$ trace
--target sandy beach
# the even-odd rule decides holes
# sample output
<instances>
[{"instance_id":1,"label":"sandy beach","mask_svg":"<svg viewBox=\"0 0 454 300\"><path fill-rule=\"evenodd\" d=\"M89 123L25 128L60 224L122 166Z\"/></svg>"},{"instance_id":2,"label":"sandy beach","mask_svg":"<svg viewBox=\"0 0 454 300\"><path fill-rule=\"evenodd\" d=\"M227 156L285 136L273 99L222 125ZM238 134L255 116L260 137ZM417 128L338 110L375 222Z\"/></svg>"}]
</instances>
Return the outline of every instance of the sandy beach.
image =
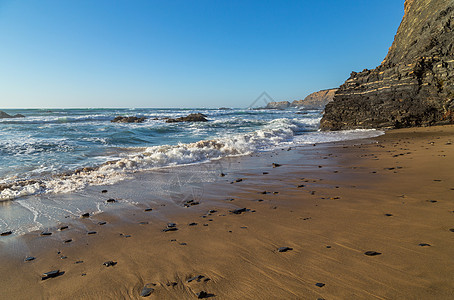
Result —
<instances>
[{"instance_id":1,"label":"sandy beach","mask_svg":"<svg viewBox=\"0 0 454 300\"><path fill-rule=\"evenodd\" d=\"M184 206L182 201L171 201L167 204L125 208L115 213L104 213L64 223L49 230L52 235L42 236L40 231L20 237L0 236L0 299L145 299L141 293L152 299L195 299L199 296L211 299L454 299L454 126L433 127L392 130L377 138L302 147L262 153L252 157L224 159L225 175L214 183L204 185L200 199L191 199L201 204ZM106 188L105 199L110 199L112 189L122 189L123 182L111 187L93 187L99 195ZM42 273L59 270L58 276L42 280ZM146 191L146 176L141 181ZM59 226L70 226L60 231ZM24 261L30 255L34 260Z\"/></svg>"}]
</instances>

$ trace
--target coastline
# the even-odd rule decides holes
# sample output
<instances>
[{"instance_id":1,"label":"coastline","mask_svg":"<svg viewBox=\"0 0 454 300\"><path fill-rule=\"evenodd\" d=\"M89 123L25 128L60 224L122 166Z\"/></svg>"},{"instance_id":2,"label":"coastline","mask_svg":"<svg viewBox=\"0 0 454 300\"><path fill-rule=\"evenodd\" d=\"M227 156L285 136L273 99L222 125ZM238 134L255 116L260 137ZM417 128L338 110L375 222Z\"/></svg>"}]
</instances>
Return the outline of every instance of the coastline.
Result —
<instances>
[{"instance_id":1,"label":"coastline","mask_svg":"<svg viewBox=\"0 0 454 300\"><path fill-rule=\"evenodd\" d=\"M149 298L164 299L194 299L197 292L206 291L214 299L268 299L278 297L288 299L325 299L453 298L454 292L452 259L454 252L453 232L449 230L454 227L454 182L452 178L454 147L454 126L433 127L392 130L383 135L372 139L338 142L323 145L299 147L263 153L249 157L221 159L226 175L206 184L188 188L201 198L200 204L185 209L181 204L190 198L177 199L184 194L176 193L174 200L166 203L158 199L150 202L151 211L144 212L145 206L120 208L121 213L105 213L78 220L72 220L69 229L59 232L54 227L52 236L40 236L38 231L20 237L2 237L0 245L0 287L4 298L89 299L95 298L114 299L124 298L139 299L143 287L148 284L154 289ZM142 186L141 196L146 197L147 183L155 180L144 177L140 184L129 186L128 191L136 191ZM61 276L42 281L41 274L56 269L66 273ZM129 183L120 183L108 188L106 198ZM177 231L162 232L168 222L176 223ZM198 167L188 166L184 176L189 176ZM248 208L246 212L235 214L229 212L237 208ZM382 253L373 257L365 255L366 250ZM105 261L118 262L114 267L102 266ZM290 251L278 252L278 247L291 247ZM37 259L24 263L24 258L31 255ZM218 167L213 167L210 176L217 174ZM199 275L205 276L199 280L187 281ZM272 163L280 163L280 167L273 168ZM98 221L107 221L105 225L98 225ZM104 188L94 187L97 193ZM97 231L89 236L87 231ZM164 182L169 175L163 174ZM194 221L197 225L187 226Z\"/></svg>"}]
</instances>

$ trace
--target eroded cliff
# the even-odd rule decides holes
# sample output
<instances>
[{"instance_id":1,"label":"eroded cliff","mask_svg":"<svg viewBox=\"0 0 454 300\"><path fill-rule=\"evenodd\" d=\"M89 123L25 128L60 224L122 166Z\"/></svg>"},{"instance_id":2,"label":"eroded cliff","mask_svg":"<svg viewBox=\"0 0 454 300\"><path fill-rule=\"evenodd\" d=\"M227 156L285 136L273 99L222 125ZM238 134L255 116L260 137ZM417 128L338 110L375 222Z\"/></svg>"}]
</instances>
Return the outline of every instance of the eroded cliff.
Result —
<instances>
[{"instance_id":1,"label":"eroded cliff","mask_svg":"<svg viewBox=\"0 0 454 300\"><path fill-rule=\"evenodd\" d=\"M334 97L334 101L327 104L324 115L321 121L321 128L325 130L336 130L358 128L393 128L417 126L424 126L454 122L454 0L405 0L405 13L396 35L387 55L382 64L373 70L364 70L358 73L352 72L350 78L339 88Z\"/></svg>"}]
</instances>

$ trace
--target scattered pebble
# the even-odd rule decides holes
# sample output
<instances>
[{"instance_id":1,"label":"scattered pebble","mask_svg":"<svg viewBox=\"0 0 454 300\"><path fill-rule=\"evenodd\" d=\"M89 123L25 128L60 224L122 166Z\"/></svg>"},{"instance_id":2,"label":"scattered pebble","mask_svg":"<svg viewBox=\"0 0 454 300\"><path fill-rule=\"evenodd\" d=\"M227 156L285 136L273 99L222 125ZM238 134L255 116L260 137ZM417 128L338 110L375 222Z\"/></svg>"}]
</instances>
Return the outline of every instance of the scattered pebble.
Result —
<instances>
[{"instance_id":1,"label":"scattered pebble","mask_svg":"<svg viewBox=\"0 0 454 300\"><path fill-rule=\"evenodd\" d=\"M269 174L269 172L264 172L261 174L265 175Z\"/></svg>"},{"instance_id":2,"label":"scattered pebble","mask_svg":"<svg viewBox=\"0 0 454 300\"><path fill-rule=\"evenodd\" d=\"M237 209L229 211L234 214L240 214L247 211L247 208L239 208Z\"/></svg>"},{"instance_id":3,"label":"scattered pebble","mask_svg":"<svg viewBox=\"0 0 454 300\"><path fill-rule=\"evenodd\" d=\"M102 190L101 193L107 193L109 191L105 190Z\"/></svg>"},{"instance_id":4,"label":"scattered pebble","mask_svg":"<svg viewBox=\"0 0 454 300\"><path fill-rule=\"evenodd\" d=\"M197 298L200 299L207 298L208 296L207 292L206 292L202 290L203 291L201 291L198 293L196 293Z\"/></svg>"},{"instance_id":5,"label":"scattered pebble","mask_svg":"<svg viewBox=\"0 0 454 300\"><path fill-rule=\"evenodd\" d=\"M65 225L66 226L62 226L57 230L62 231L69 228L69 227Z\"/></svg>"},{"instance_id":6,"label":"scattered pebble","mask_svg":"<svg viewBox=\"0 0 454 300\"><path fill-rule=\"evenodd\" d=\"M90 217L90 214L89 213L85 213L81 215L81 218L86 218Z\"/></svg>"},{"instance_id":7,"label":"scattered pebble","mask_svg":"<svg viewBox=\"0 0 454 300\"><path fill-rule=\"evenodd\" d=\"M7 236L12 234L12 231L8 231L1 233L0 236Z\"/></svg>"},{"instance_id":8,"label":"scattered pebble","mask_svg":"<svg viewBox=\"0 0 454 300\"><path fill-rule=\"evenodd\" d=\"M273 168L280 167L281 165L282 164L274 163L272 164Z\"/></svg>"},{"instance_id":9,"label":"scattered pebble","mask_svg":"<svg viewBox=\"0 0 454 300\"><path fill-rule=\"evenodd\" d=\"M280 247L279 249L278 247L278 252L286 252L292 250L293 250L293 248L287 247Z\"/></svg>"},{"instance_id":10,"label":"scattered pebble","mask_svg":"<svg viewBox=\"0 0 454 300\"><path fill-rule=\"evenodd\" d=\"M43 236L49 236L53 234L50 232L41 232L40 235Z\"/></svg>"},{"instance_id":11,"label":"scattered pebble","mask_svg":"<svg viewBox=\"0 0 454 300\"><path fill-rule=\"evenodd\" d=\"M394 216L392 214L388 213L386 213L385 216L389 216L388 217L390 216Z\"/></svg>"},{"instance_id":12,"label":"scattered pebble","mask_svg":"<svg viewBox=\"0 0 454 300\"><path fill-rule=\"evenodd\" d=\"M89 235L97 234L97 232L95 231L90 231L86 233Z\"/></svg>"},{"instance_id":13,"label":"scattered pebble","mask_svg":"<svg viewBox=\"0 0 454 300\"><path fill-rule=\"evenodd\" d=\"M151 208L147 208L143 210L146 212L148 212L154 210Z\"/></svg>"},{"instance_id":14,"label":"scattered pebble","mask_svg":"<svg viewBox=\"0 0 454 300\"><path fill-rule=\"evenodd\" d=\"M176 231L179 229L175 227L171 227L173 228L166 228L161 231L165 232Z\"/></svg>"},{"instance_id":15,"label":"scattered pebble","mask_svg":"<svg viewBox=\"0 0 454 300\"><path fill-rule=\"evenodd\" d=\"M198 225L198 223L192 222L193 223L189 223L188 226L194 226Z\"/></svg>"},{"instance_id":16,"label":"scattered pebble","mask_svg":"<svg viewBox=\"0 0 454 300\"><path fill-rule=\"evenodd\" d=\"M429 244L425 243L421 243L417 245L423 247L428 246L432 246Z\"/></svg>"},{"instance_id":17,"label":"scattered pebble","mask_svg":"<svg viewBox=\"0 0 454 300\"><path fill-rule=\"evenodd\" d=\"M103 221L100 221L99 223L98 221L98 225L104 225L108 222Z\"/></svg>"},{"instance_id":18,"label":"scattered pebble","mask_svg":"<svg viewBox=\"0 0 454 300\"><path fill-rule=\"evenodd\" d=\"M109 199L105 202L110 203L114 203L117 201L114 199Z\"/></svg>"},{"instance_id":19,"label":"scattered pebble","mask_svg":"<svg viewBox=\"0 0 454 300\"><path fill-rule=\"evenodd\" d=\"M370 256L374 256L381 255L382 253L374 251L368 251L364 253L365 255Z\"/></svg>"},{"instance_id":20,"label":"scattered pebble","mask_svg":"<svg viewBox=\"0 0 454 300\"><path fill-rule=\"evenodd\" d=\"M149 288L147 284L146 286L144 286L140 294L141 297L147 297L151 295L151 294L154 290L154 289L150 287Z\"/></svg>"},{"instance_id":21,"label":"scattered pebble","mask_svg":"<svg viewBox=\"0 0 454 300\"><path fill-rule=\"evenodd\" d=\"M64 241L64 243L68 243L72 242L72 239L68 239Z\"/></svg>"},{"instance_id":22,"label":"scattered pebble","mask_svg":"<svg viewBox=\"0 0 454 300\"><path fill-rule=\"evenodd\" d=\"M197 275L197 276L187 279L187 281L185 282L189 283L193 281L195 281L200 282L202 278L203 279L205 276L203 275Z\"/></svg>"},{"instance_id":23,"label":"scattered pebble","mask_svg":"<svg viewBox=\"0 0 454 300\"><path fill-rule=\"evenodd\" d=\"M322 287L326 285L323 283L316 283L315 285L318 287Z\"/></svg>"},{"instance_id":24,"label":"scattered pebble","mask_svg":"<svg viewBox=\"0 0 454 300\"><path fill-rule=\"evenodd\" d=\"M51 271L48 272L44 273L43 272L42 280L46 280L50 278L54 278L64 274L64 272L60 272L60 270L55 270Z\"/></svg>"},{"instance_id":25,"label":"scattered pebble","mask_svg":"<svg viewBox=\"0 0 454 300\"><path fill-rule=\"evenodd\" d=\"M117 262L111 261L107 261L102 264L107 267L114 266L118 263Z\"/></svg>"},{"instance_id":26,"label":"scattered pebble","mask_svg":"<svg viewBox=\"0 0 454 300\"><path fill-rule=\"evenodd\" d=\"M31 256L27 257L23 260L26 262L30 261L35 260L35 257Z\"/></svg>"}]
</instances>

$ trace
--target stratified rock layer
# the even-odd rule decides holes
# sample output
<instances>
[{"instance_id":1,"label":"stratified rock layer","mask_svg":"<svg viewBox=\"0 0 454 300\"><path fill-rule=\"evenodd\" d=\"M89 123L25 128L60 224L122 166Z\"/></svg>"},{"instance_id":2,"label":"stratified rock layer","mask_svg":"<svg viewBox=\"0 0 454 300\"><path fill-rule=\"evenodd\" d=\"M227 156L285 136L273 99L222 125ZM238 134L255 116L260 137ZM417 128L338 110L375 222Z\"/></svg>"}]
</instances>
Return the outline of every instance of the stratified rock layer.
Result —
<instances>
[{"instance_id":1,"label":"stratified rock layer","mask_svg":"<svg viewBox=\"0 0 454 300\"><path fill-rule=\"evenodd\" d=\"M291 107L302 107L308 109L323 109L326 105L328 103L332 101L333 101L335 93L338 89L328 89L324 90L321 90L317 92L312 93L309 95L303 100L295 100L291 103Z\"/></svg>"},{"instance_id":2,"label":"stratified rock layer","mask_svg":"<svg viewBox=\"0 0 454 300\"><path fill-rule=\"evenodd\" d=\"M339 88L334 97L334 101L327 104L324 115L321 121L321 128L325 130L336 130L358 128L392 128L435 125L454 122L454 0L405 0L405 13L394 40L385 59L380 66L373 70L364 70L359 73L353 72L348 80Z\"/></svg>"}]
</instances>

